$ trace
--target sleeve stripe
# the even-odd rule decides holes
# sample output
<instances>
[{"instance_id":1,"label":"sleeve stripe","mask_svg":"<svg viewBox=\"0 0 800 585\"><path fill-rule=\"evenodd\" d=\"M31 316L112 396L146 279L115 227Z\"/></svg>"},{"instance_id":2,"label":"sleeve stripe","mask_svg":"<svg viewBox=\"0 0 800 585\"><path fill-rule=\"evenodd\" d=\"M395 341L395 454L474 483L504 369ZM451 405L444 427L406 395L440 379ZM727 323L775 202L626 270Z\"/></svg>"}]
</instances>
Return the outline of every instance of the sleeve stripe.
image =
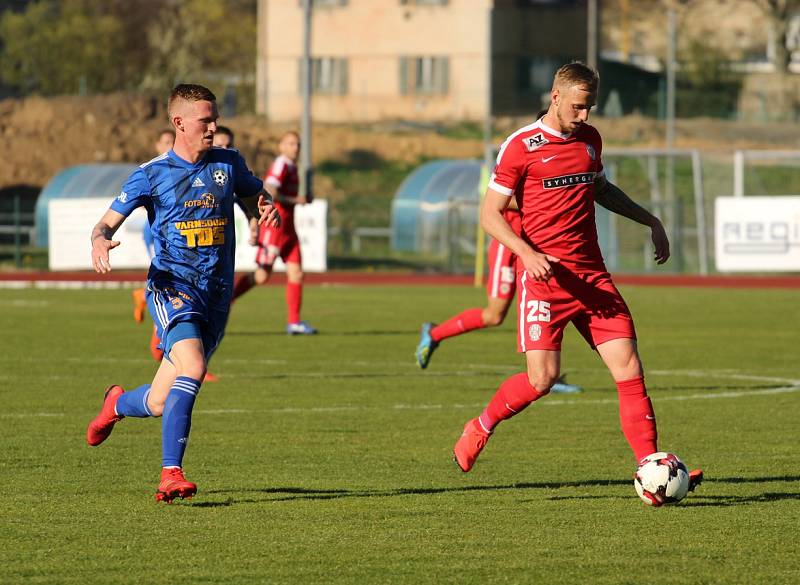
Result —
<instances>
[{"instance_id":1,"label":"sleeve stripe","mask_svg":"<svg viewBox=\"0 0 800 585\"><path fill-rule=\"evenodd\" d=\"M266 178L265 183L266 183L276 187L280 187L282 184L280 180L274 176L270 175Z\"/></svg>"},{"instance_id":2,"label":"sleeve stripe","mask_svg":"<svg viewBox=\"0 0 800 585\"><path fill-rule=\"evenodd\" d=\"M515 138L522 133L532 130L539 127L539 120L529 125L523 127L519 129L510 135L504 142L501 146L498 153L496 160L496 165L499 165L502 157L507 147L511 142Z\"/></svg>"},{"instance_id":3,"label":"sleeve stripe","mask_svg":"<svg viewBox=\"0 0 800 585\"><path fill-rule=\"evenodd\" d=\"M488 187L497 192L503 195L510 196L513 194L513 189L503 186L499 184L495 181L495 176L493 175L488 185Z\"/></svg>"}]
</instances>

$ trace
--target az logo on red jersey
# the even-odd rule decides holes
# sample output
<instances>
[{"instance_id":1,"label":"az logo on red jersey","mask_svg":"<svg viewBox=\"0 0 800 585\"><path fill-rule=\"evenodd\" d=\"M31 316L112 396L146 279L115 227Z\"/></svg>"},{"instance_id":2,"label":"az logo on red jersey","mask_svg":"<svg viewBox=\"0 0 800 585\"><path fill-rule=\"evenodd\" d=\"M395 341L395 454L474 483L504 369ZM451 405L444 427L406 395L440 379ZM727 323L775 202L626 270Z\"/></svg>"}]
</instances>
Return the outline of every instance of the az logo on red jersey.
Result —
<instances>
[{"instance_id":1,"label":"az logo on red jersey","mask_svg":"<svg viewBox=\"0 0 800 585\"><path fill-rule=\"evenodd\" d=\"M550 142L544 137L543 133L540 132L530 137L523 138L522 141L525 147L528 152L532 152Z\"/></svg>"}]
</instances>

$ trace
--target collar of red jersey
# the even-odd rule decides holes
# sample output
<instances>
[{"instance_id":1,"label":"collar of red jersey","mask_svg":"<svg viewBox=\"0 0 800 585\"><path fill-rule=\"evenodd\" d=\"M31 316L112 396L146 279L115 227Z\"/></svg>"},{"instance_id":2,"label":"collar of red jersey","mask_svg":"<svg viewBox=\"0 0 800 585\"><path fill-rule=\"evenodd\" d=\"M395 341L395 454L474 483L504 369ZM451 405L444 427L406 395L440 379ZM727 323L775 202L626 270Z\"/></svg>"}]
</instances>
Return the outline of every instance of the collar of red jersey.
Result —
<instances>
[{"instance_id":1,"label":"collar of red jersey","mask_svg":"<svg viewBox=\"0 0 800 585\"><path fill-rule=\"evenodd\" d=\"M550 127L543 122L543 118L540 118L536 123L538 127L547 133L565 140L572 136L572 133L562 133Z\"/></svg>"}]
</instances>

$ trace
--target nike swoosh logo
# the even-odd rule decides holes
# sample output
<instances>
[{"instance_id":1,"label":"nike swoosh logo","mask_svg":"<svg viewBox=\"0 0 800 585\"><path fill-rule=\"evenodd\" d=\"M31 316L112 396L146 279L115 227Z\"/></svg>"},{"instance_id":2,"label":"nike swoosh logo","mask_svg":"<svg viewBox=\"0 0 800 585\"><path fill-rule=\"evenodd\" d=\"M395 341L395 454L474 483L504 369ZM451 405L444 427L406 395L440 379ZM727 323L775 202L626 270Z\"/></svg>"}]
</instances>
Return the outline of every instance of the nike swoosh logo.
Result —
<instances>
[{"instance_id":1,"label":"nike swoosh logo","mask_svg":"<svg viewBox=\"0 0 800 585\"><path fill-rule=\"evenodd\" d=\"M645 418L648 420L655 420L655 417L650 415L646 415Z\"/></svg>"},{"instance_id":2,"label":"nike swoosh logo","mask_svg":"<svg viewBox=\"0 0 800 585\"><path fill-rule=\"evenodd\" d=\"M554 155L546 158L544 157L540 160L542 160L542 163L546 163L553 159L557 157L559 155Z\"/></svg>"}]
</instances>

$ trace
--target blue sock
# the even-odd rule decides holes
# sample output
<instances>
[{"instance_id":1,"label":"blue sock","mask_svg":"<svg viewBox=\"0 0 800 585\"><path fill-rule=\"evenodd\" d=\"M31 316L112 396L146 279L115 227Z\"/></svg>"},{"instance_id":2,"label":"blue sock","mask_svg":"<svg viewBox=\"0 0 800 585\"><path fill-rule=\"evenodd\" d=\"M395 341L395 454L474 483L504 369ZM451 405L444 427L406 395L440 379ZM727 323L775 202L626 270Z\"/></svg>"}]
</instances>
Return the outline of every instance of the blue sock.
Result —
<instances>
[{"instance_id":1,"label":"blue sock","mask_svg":"<svg viewBox=\"0 0 800 585\"><path fill-rule=\"evenodd\" d=\"M195 400L200 388L201 382L185 376L178 376L175 381L166 400L162 417L162 451L164 467L181 467L183 457L186 447L191 426L191 414Z\"/></svg>"},{"instance_id":2,"label":"blue sock","mask_svg":"<svg viewBox=\"0 0 800 585\"><path fill-rule=\"evenodd\" d=\"M151 384L145 384L133 390L124 393L117 399L116 410L118 415L143 418L153 416L147 406L147 399L149 395Z\"/></svg>"}]
</instances>

